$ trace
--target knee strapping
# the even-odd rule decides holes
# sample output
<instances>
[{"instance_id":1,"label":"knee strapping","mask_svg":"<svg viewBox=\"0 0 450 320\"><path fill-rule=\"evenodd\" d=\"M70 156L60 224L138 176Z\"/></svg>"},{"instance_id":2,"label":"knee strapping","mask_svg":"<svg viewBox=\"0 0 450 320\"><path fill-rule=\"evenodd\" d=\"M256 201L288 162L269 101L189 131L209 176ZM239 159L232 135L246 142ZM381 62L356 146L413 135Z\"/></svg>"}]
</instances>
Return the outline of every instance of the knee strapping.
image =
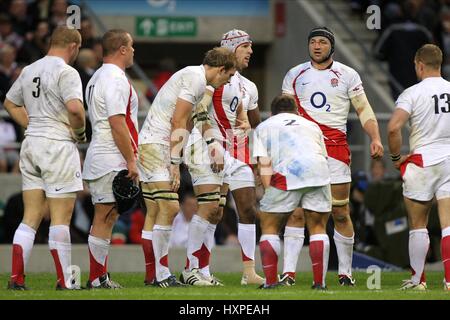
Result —
<instances>
[{"instance_id":1,"label":"knee strapping","mask_svg":"<svg viewBox=\"0 0 450 320\"><path fill-rule=\"evenodd\" d=\"M333 198L332 201L332 206L338 207L342 207L347 205L349 202L349 198L344 199L340 200Z\"/></svg>"},{"instance_id":2,"label":"knee strapping","mask_svg":"<svg viewBox=\"0 0 450 320\"><path fill-rule=\"evenodd\" d=\"M211 192L207 193L204 193L197 195L197 201L201 204L215 202L219 202L220 204L221 197L220 192Z\"/></svg>"}]
</instances>

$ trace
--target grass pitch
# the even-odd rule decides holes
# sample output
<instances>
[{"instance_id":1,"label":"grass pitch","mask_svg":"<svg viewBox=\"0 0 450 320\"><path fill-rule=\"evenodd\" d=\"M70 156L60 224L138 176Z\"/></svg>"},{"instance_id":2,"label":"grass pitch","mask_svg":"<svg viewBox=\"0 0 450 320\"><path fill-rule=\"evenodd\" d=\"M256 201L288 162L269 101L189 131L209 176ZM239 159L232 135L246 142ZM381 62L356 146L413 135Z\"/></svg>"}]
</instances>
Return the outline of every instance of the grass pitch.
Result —
<instances>
[{"instance_id":1,"label":"grass pitch","mask_svg":"<svg viewBox=\"0 0 450 320\"><path fill-rule=\"evenodd\" d=\"M271 290L258 290L256 285L248 286L240 286L240 279L241 275L237 273L220 273L215 275L224 282L225 287L193 287L171 288L144 287L143 282L144 273L113 273L112 278L126 288L119 290L105 290L55 291L55 275L48 273L36 273L27 275L27 286L32 290L26 291L8 291L6 287L9 276L8 274L0 274L0 300L60 300L64 299L73 300L156 300L345 300L349 299L358 300L450 300L450 292L444 291L442 283L443 277L442 272L427 272L427 278L428 290L424 292L410 291L399 291L402 280L410 277L409 272L381 272L381 290L369 290L366 285L369 274L358 272L354 273L357 283L356 287L351 288L338 286L336 272L329 272L327 278L328 291L322 292L314 291L310 289L312 281L312 273L298 273L296 286L278 288ZM87 279L87 274L82 274L83 286Z\"/></svg>"}]
</instances>

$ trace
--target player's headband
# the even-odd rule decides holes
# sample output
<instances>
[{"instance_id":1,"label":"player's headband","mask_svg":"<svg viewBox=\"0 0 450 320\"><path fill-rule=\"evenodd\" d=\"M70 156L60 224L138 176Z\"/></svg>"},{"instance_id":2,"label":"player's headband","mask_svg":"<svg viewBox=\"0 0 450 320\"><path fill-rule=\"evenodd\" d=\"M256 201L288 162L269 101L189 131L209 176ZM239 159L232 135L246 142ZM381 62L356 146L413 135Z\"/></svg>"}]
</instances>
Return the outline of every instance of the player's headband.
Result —
<instances>
[{"instance_id":1,"label":"player's headband","mask_svg":"<svg viewBox=\"0 0 450 320\"><path fill-rule=\"evenodd\" d=\"M223 47L228 48L230 51L235 52L238 47L243 44L248 43L252 43L250 36L246 32L241 30L233 29L223 35L220 45Z\"/></svg>"},{"instance_id":2,"label":"player's headband","mask_svg":"<svg viewBox=\"0 0 450 320\"><path fill-rule=\"evenodd\" d=\"M329 57L334 53L334 49L335 41L334 35L332 31L325 27L319 27L311 30L308 37L308 43L310 42L311 38L318 36L321 36L326 38L330 41L331 45L331 48L330 53L328 57Z\"/></svg>"}]
</instances>

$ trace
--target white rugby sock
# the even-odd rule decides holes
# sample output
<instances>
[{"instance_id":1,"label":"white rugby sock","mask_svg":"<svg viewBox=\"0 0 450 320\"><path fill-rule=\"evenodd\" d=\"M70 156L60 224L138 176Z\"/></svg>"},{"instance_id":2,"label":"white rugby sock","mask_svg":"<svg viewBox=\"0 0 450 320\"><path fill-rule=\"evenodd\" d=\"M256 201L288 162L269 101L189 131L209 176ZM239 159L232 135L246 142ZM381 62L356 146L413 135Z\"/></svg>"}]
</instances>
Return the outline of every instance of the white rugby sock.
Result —
<instances>
[{"instance_id":1,"label":"white rugby sock","mask_svg":"<svg viewBox=\"0 0 450 320\"><path fill-rule=\"evenodd\" d=\"M255 257L256 241L256 224L246 224L238 223L238 239L241 246L242 258L243 262L251 260L254 261Z\"/></svg>"},{"instance_id":2,"label":"white rugby sock","mask_svg":"<svg viewBox=\"0 0 450 320\"><path fill-rule=\"evenodd\" d=\"M291 277L295 277L296 269L298 258L302 248L304 242L304 238L305 238L304 234L305 228L292 227L286 226L284 234L284 260L283 273L289 273Z\"/></svg>"},{"instance_id":3,"label":"white rugby sock","mask_svg":"<svg viewBox=\"0 0 450 320\"><path fill-rule=\"evenodd\" d=\"M208 253L204 254L200 260L199 263L200 271L203 275L210 276L210 255L215 244L215 238L214 236L217 225L209 223L208 227L207 228L204 241L204 245L205 245L208 251Z\"/></svg>"},{"instance_id":4,"label":"white rugby sock","mask_svg":"<svg viewBox=\"0 0 450 320\"><path fill-rule=\"evenodd\" d=\"M155 259L155 265L156 277L157 281L161 281L167 278L171 275L168 264L168 256L170 237L172 231L172 227L170 226L154 225L153 230L153 248Z\"/></svg>"},{"instance_id":5,"label":"white rugby sock","mask_svg":"<svg viewBox=\"0 0 450 320\"><path fill-rule=\"evenodd\" d=\"M430 242L428 232L426 228L424 229L417 229L409 231L409 246L408 244L409 251L410 263L412 270L412 280L414 284L418 284L423 281L425 282L424 268Z\"/></svg>"},{"instance_id":6,"label":"white rugby sock","mask_svg":"<svg viewBox=\"0 0 450 320\"><path fill-rule=\"evenodd\" d=\"M90 256L90 272L89 281L94 281L95 280L107 272L107 260L109 249L110 243L110 239L104 239L89 235L88 240L88 245Z\"/></svg>"},{"instance_id":7,"label":"white rugby sock","mask_svg":"<svg viewBox=\"0 0 450 320\"><path fill-rule=\"evenodd\" d=\"M188 270L191 270L195 268L200 268L200 261L205 255L209 255L209 252L206 246L203 242L206 236L209 222L205 219L196 214L192 219L189 226L188 236L187 251L187 258L189 262Z\"/></svg>"},{"instance_id":8,"label":"white rugby sock","mask_svg":"<svg viewBox=\"0 0 450 320\"><path fill-rule=\"evenodd\" d=\"M50 226L49 231L49 240L48 242L50 250L54 260L58 280L56 281L63 287L68 288L72 288L72 273L70 268L71 264L71 242L70 231L69 226L65 225L56 225L54 226Z\"/></svg>"},{"instance_id":9,"label":"white rugby sock","mask_svg":"<svg viewBox=\"0 0 450 320\"><path fill-rule=\"evenodd\" d=\"M352 276L352 263L353 253L354 235L351 237L346 237L342 235L334 228L334 236L333 238L335 242L338 258L338 275L343 275Z\"/></svg>"}]
</instances>

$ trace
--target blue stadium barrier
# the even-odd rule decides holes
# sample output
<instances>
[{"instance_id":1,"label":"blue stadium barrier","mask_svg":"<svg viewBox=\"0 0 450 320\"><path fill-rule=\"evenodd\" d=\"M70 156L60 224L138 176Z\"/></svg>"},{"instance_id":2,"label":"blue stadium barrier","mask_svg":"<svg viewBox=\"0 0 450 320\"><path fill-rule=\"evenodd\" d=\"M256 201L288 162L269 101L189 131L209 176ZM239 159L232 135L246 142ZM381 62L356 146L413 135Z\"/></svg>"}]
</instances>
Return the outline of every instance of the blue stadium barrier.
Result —
<instances>
[{"instance_id":1,"label":"blue stadium barrier","mask_svg":"<svg viewBox=\"0 0 450 320\"><path fill-rule=\"evenodd\" d=\"M403 269L397 266L378 259L372 257L362 253L358 252L354 252L353 254L353 258L352 267L354 270L362 269L366 269L370 266L374 266L374 265L379 267L384 271L403 271Z\"/></svg>"}]
</instances>

